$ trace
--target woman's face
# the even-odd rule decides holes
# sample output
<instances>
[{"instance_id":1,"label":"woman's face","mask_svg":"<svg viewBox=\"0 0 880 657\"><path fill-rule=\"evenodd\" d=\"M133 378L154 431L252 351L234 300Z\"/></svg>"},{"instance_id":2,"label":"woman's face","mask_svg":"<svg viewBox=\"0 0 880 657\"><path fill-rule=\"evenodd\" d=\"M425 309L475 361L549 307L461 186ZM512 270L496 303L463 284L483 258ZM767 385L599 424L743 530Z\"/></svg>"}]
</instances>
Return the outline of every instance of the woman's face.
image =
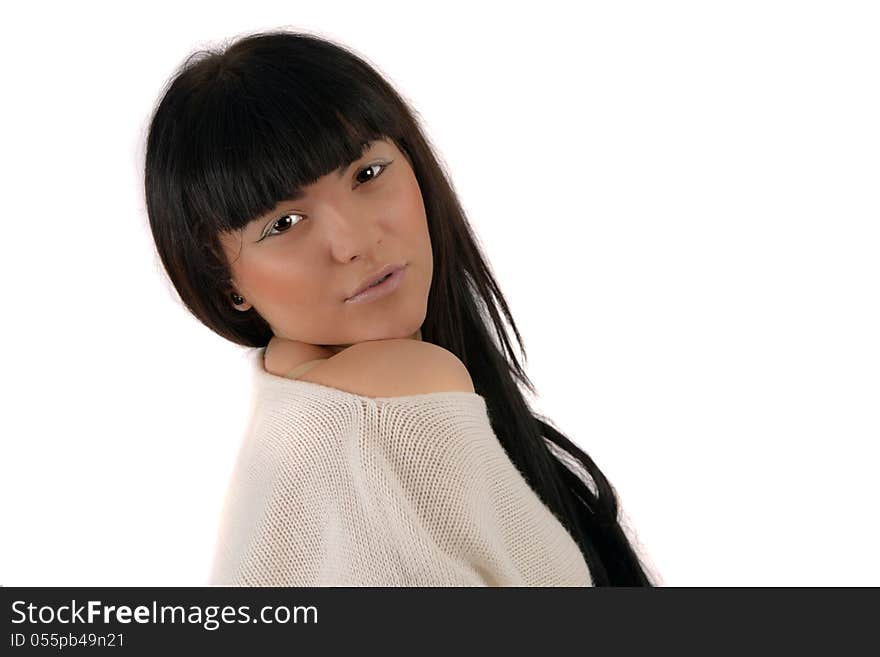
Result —
<instances>
[{"instance_id":1,"label":"woman's face","mask_svg":"<svg viewBox=\"0 0 880 657\"><path fill-rule=\"evenodd\" d=\"M417 179L405 155L389 140L373 141L363 155L341 173L331 172L304 189L302 198L279 203L272 212L254 219L240 231L219 236L231 271L234 290L246 300L237 308L244 311L253 306L278 337L318 345L349 345L368 340L411 337L420 329L426 315L428 295L432 279L433 257L424 205ZM362 303L346 303L363 279L391 262L407 264L398 288L383 297Z\"/></svg>"}]
</instances>

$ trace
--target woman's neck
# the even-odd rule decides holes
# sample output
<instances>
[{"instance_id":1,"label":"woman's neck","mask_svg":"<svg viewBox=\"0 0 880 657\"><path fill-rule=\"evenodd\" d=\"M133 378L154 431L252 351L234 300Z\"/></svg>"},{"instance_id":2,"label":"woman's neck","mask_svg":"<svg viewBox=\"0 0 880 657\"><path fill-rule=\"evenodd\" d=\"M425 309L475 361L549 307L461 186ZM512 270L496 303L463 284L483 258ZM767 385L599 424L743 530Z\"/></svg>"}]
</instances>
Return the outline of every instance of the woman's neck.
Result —
<instances>
[{"instance_id":1,"label":"woman's neck","mask_svg":"<svg viewBox=\"0 0 880 657\"><path fill-rule=\"evenodd\" d=\"M321 345L321 346L334 354L338 353L351 346L351 343L346 345ZM411 339L421 341L421 329L419 329L407 339Z\"/></svg>"}]
</instances>

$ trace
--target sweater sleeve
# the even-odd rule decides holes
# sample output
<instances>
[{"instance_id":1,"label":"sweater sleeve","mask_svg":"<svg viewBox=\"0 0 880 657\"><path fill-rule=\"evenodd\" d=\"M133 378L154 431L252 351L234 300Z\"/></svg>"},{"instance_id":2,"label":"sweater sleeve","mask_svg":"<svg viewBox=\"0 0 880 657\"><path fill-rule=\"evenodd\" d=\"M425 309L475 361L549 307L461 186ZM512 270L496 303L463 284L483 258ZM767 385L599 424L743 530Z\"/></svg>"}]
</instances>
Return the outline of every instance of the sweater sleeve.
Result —
<instances>
[{"instance_id":1,"label":"sweater sleeve","mask_svg":"<svg viewBox=\"0 0 880 657\"><path fill-rule=\"evenodd\" d=\"M505 453L491 427L483 397L463 392L379 399L352 396L335 400L343 405L316 405L264 418L240 463L226 502L223 539L215 562L212 583L245 585L328 586L589 586L592 582L582 554L568 532L532 490Z\"/></svg>"},{"instance_id":2,"label":"sweater sleeve","mask_svg":"<svg viewBox=\"0 0 880 657\"><path fill-rule=\"evenodd\" d=\"M418 546L405 577L421 585L442 584L504 586L527 585L541 586L588 585L590 579L579 548L550 510L543 504L507 456L492 429L483 398L475 394L425 396L414 403L382 408L363 453L366 459L362 468L369 482L364 493L372 497L380 516L389 519L388 527L396 544Z\"/></svg>"}]
</instances>

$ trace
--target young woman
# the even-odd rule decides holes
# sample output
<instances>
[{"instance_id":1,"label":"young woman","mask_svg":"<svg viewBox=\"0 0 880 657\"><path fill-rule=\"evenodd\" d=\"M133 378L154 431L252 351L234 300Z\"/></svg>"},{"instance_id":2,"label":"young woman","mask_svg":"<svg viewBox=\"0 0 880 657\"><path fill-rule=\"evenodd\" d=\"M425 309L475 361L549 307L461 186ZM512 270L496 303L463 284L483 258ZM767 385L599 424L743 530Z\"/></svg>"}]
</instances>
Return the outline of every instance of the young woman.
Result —
<instances>
[{"instance_id":1,"label":"young woman","mask_svg":"<svg viewBox=\"0 0 880 657\"><path fill-rule=\"evenodd\" d=\"M535 391L517 358L502 320L507 319L524 354L523 341L450 183L407 103L376 70L347 48L310 34L271 31L242 38L218 52L199 52L188 58L169 83L151 119L146 149L145 190L150 225L161 260L184 304L205 326L234 343L259 349L254 357L255 394L251 420L226 500L211 583L252 585L589 585L648 586L653 584L620 525L615 491L592 460L544 417L531 412L519 385Z\"/></svg>"}]
</instances>

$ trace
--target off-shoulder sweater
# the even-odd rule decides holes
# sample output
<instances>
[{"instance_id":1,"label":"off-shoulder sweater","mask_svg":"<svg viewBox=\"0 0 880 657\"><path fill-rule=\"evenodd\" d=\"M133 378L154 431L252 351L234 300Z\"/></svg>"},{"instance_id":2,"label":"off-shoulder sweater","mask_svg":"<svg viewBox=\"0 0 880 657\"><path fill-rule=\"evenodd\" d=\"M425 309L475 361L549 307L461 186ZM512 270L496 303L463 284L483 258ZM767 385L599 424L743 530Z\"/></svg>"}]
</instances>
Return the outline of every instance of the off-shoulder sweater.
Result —
<instances>
[{"instance_id":1,"label":"off-shoulder sweater","mask_svg":"<svg viewBox=\"0 0 880 657\"><path fill-rule=\"evenodd\" d=\"M270 374L263 367L263 348L252 355L253 396L249 420L223 503L209 585L255 586L590 586L592 582L584 556L567 530L530 487L501 446L491 426L485 399L476 393L457 391L394 397L369 397L318 384Z\"/></svg>"}]
</instances>

